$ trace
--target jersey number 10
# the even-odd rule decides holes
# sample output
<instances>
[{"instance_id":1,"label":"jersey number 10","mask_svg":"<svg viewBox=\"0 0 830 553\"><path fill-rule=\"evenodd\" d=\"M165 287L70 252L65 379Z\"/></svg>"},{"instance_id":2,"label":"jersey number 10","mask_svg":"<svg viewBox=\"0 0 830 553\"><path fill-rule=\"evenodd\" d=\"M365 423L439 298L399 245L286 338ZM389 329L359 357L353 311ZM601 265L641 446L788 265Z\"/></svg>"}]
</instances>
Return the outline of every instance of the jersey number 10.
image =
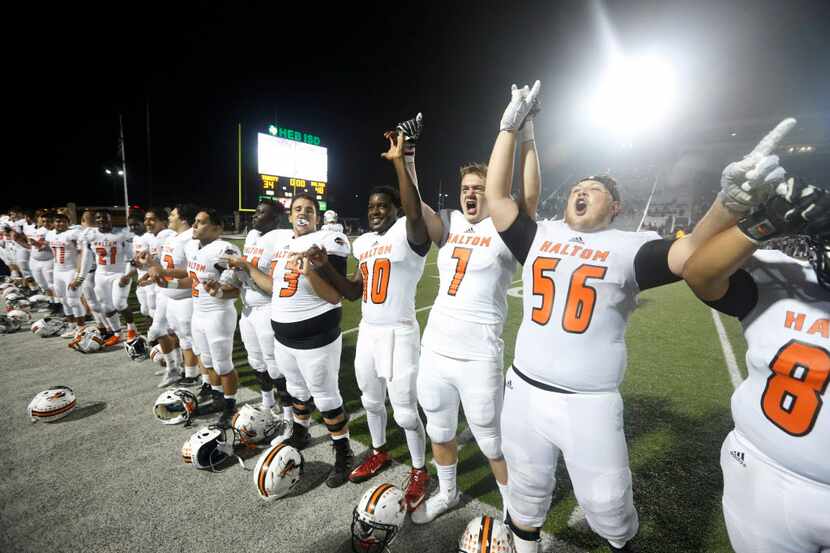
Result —
<instances>
[{"instance_id":1,"label":"jersey number 10","mask_svg":"<svg viewBox=\"0 0 830 553\"><path fill-rule=\"evenodd\" d=\"M359 266L363 281L363 302L367 303L367 297L371 297L372 304L381 304L386 301L391 270L391 263L389 259L385 258L374 259L372 271L371 280L369 278L369 272L367 262L361 262Z\"/></svg>"}]
</instances>

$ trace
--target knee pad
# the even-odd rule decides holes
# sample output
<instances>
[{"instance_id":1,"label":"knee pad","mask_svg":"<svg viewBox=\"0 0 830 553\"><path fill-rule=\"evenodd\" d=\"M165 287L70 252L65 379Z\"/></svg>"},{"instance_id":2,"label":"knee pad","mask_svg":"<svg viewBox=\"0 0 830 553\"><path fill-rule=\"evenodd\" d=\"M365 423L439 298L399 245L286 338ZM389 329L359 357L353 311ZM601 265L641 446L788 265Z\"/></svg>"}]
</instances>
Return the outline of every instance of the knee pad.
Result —
<instances>
[{"instance_id":1,"label":"knee pad","mask_svg":"<svg viewBox=\"0 0 830 553\"><path fill-rule=\"evenodd\" d=\"M177 334L179 341L179 347L183 350L192 350L192 338L189 336L185 337Z\"/></svg>"},{"instance_id":2,"label":"knee pad","mask_svg":"<svg viewBox=\"0 0 830 553\"><path fill-rule=\"evenodd\" d=\"M497 435L495 436L490 436L476 440L480 450L481 450L482 454L490 460L497 460L503 458L503 454L501 444L501 437Z\"/></svg>"},{"instance_id":3,"label":"knee pad","mask_svg":"<svg viewBox=\"0 0 830 553\"><path fill-rule=\"evenodd\" d=\"M266 371L267 367L265 363L260 359L262 358L254 357L249 354L247 358L249 366L257 373L262 373Z\"/></svg>"},{"instance_id":4,"label":"knee pad","mask_svg":"<svg viewBox=\"0 0 830 553\"><path fill-rule=\"evenodd\" d=\"M366 411L369 412L379 414L385 411L385 403L371 399L369 399L367 395L364 393L361 397L361 402Z\"/></svg>"},{"instance_id":5,"label":"knee pad","mask_svg":"<svg viewBox=\"0 0 830 553\"><path fill-rule=\"evenodd\" d=\"M128 307L128 302L127 297L118 297L114 302L114 306L115 310L120 312L126 310Z\"/></svg>"},{"instance_id":6,"label":"knee pad","mask_svg":"<svg viewBox=\"0 0 830 553\"><path fill-rule=\"evenodd\" d=\"M267 373L263 369L258 369L252 366L255 370L254 374L255 378L261 389L261 391L267 392L273 390L273 383Z\"/></svg>"},{"instance_id":7,"label":"knee pad","mask_svg":"<svg viewBox=\"0 0 830 553\"><path fill-rule=\"evenodd\" d=\"M214 364L213 369L217 375L222 376L232 373L235 369L233 362L226 362L228 361L219 362L214 360Z\"/></svg>"},{"instance_id":8,"label":"knee pad","mask_svg":"<svg viewBox=\"0 0 830 553\"><path fill-rule=\"evenodd\" d=\"M275 360L271 359L265 358L265 366L268 373L272 380L282 379L284 382L284 377L278 367Z\"/></svg>"},{"instance_id":9,"label":"knee pad","mask_svg":"<svg viewBox=\"0 0 830 553\"><path fill-rule=\"evenodd\" d=\"M330 412L339 408L342 408L343 402L341 397L338 395L326 396L315 396L313 399L317 408L321 413L326 412Z\"/></svg>"},{"instance_id":10,"label":"knee pad","mask_svg":"<svg viewBox=\"0 0 830 553\"><path fill-rule=\"evenodd\" d=\"M198 356L201 361L203 366L207 368L213 369L213 360L209 352L203 352ZM185 347L183 343L180 340L180 345L182 349L191 349Z\"/></svg>"},{"instance_id":11,"label":"knee pad","mask_svg":"<svg viewBox=\"0 0 830 553\"><path fill-rule=\"evenodd\" d=\"M456 435L456 428L451 428L432 422L428 419L426 427L426 431L431 441L437 443L446 443L452 441Z\"/></svg>"},{"instance_id":12,"label":"knee pad","mask_svg":"<svg viewBox=\"0 0 830 553\"><path fill-rule=\"evenodd\" d=\"M420 427L421 423L419 416L416 410L412 408L393 408L393 414L395 422L402 428L406 430L416 430Z\"/></svg>"},{"instance_id":13,"label":"knee pad","mask_svg":"<svg viewBox=\"0 0 830 553\"><path fill-rule=\"evenodd\" d=\"M605 538L626 541L630 539L636 534L638 527L638 516L633 504L633 499L630 470L626 469L619 471L605 474L595 477L591 483L591 488L588 494L579 494L577 498L584 510L589 524L596 533Z\"/></svg>"}]
</instances>

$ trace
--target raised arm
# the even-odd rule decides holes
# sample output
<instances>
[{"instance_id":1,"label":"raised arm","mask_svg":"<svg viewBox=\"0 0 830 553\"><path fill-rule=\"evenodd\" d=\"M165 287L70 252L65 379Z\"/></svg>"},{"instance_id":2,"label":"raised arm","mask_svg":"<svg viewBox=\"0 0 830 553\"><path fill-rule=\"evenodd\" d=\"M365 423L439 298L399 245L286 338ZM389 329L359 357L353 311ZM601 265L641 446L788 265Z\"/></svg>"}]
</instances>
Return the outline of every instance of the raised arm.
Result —
<instances>
[{"instance_id":1,"label":"raised arm","mask_svg":"<svg viewBox=\"0 0 830 553\"><path fill-rule=\"evenodd\" d=\"M413 244L421 244L425 242L411 239L419 237L423 238L424 232L432 242L441 245L445 231L443 223L439 215L429 206L425 203L420 195L415 160L416 145L423 128L423 117L420 112L416 117L398 124L395 133L385 133L390 142L389 151L381 155L386 159L390 159L389 154L398 155L398 148L402 148L404 173L400 172L397 162L393 161L398 178L402 207L407 219L407 234ZM410 237L410 225L414 234Z\"/></svg>"},{"instance_id":2,"label":"raised arm","mask_svg":"<svg viewBox=\"0 0 830 553\"><path fill-rule=\"evenodd\" d=\"M526 213L531 219L536 220L541 184L541 175L537 149L535 142L533 118L534 112L531 113L518 133L518 141L520 145L520 171L522 175L522 185L519 190L518 201L519 208Z\"/></svg>"},{"instance_id":3,"label":"raised arm","mask_svg":"<svg viewBox=\"0 0 830 553\"><path fill-rule=\"evenodd\" d=\"M750 154L740 161L732 163L724 169L721 179L721 191L708 211L695 227L692 233L685 238L674 243L669 251L668 260L670 270L677 276L683 275L685 263L697 249L717 234L734 225L737 220L745 216L769 198L776 186L782 182L786 173L779 165L778 156L772 154L782 139L796 124L795 119L789 118L782 121L759 142Z\"/></svg>"},{"instance_id":4,"label":"raised arm","mask_svg":"<svg viewBox=\"0 0 830 553\"><path fill-rule=\"evenodd\" d=\"M491 216L497 231L503 232L511 226L519 214L520 204L514 200L511 195L515 149L517 133L537 105L541 82L536 81L532 89L525 87L519 90L514 84L511 89L511 99L503 115L499 132L489 162L485 192ZM538 200L538 191L539 179L535 180L535 193L531 188L529 195L524 190L534 186L534 176L528 183L524 173L533 169L526 164L531 161L528 148L528 157L523 157L523 196L527 196L521 202L521 207L533 220ZM535 161L535 168L538 173L538 161ZM532 201L532 207L528 199ZM528 211L532 208L532 214Z\"/></svg>"}]
</instances>

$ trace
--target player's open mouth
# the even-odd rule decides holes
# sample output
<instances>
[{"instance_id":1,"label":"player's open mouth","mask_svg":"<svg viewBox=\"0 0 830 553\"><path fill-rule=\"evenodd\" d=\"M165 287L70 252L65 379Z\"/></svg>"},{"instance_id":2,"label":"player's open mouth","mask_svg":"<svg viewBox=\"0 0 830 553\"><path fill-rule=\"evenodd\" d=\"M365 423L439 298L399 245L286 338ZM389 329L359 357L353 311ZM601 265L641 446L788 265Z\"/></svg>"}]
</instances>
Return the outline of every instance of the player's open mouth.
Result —
<instances>
[{"instance_id":1,"label":"player's open mouth","mask_svg":"<svg viewBox=\"0 0 830 553\"><path fill-rule=\"evenodd\" d=\"M465 207L468 213L475 215L477 211L477 201L468 199L469 200L465 200Z\"/></svg>"},{"instance_id":2,"label":"player's open mouth","mask_svg":"<svg viewBox=\"0 0 830 553\"><path fill-rule=\"evenodd\" d=\"M369 222L372 226L378 226L382 223L383 219L382 217L378 216L373 216L375 217L370 217Z\"/></svg>"},{"instance_id":3,"label":"player's open mouth","mask_svg":"<svg viewBox=\"0 0 830 553\"><path fill-rule=\"evenodd\" d=\"M574 208L576 214L580 216L584 215L587 210L588 205L586 201L582 198L578 198L575 203Z\"/></svg>"}]
</instances>

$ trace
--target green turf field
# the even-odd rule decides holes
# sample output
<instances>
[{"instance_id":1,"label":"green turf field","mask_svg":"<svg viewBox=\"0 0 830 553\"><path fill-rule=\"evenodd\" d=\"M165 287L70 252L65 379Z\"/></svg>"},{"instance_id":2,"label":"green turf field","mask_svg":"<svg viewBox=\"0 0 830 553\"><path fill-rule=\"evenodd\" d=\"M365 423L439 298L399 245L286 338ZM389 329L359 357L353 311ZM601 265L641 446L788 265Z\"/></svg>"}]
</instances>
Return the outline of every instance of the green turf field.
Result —
<instances>
[{"instance_id":1,"label":"green turf field","mask_svg":"<svg viewBox=\"0 0 830 553\"><path fill-rule=\"evenodd\" d=\"M635 503L640 514L640 531L636 542L643 552L731 552L721 514L720 496L722 485L719 461L720 444L731 428L729 403L732 387L709 307L699 302L682 282L643 293L628 328L628 370L622 390L625 401L625 426L634 480ZM604 541L593 534L569 529L566 522L576 504L564 466L560 462L556 492L545 529L566 541L590 551L606 551ZM463 492L499 507L500 498L486 462L473 442L461 449L459 463L459 483ZM343 328L344 336L340 378L341 392L351 413L362 409L353 370L355 344L360 313L359 302L344 304ZM436 260L437 250L432 248L417 293L418 318L423 330L438 287ZM504 333L506 367L512 362L515 337L521 318L521 300L510 296L510 310ZM409 463L403 433L396 428L390 411L388 436L391 452L398 461ZM744 371L745 345L737 321L722 317L740 367ZM255 386L242 344L237 331L234 356L244 385ZM350 425L352 437L369 445L370 440L364 417L356 417ZM139 329L146 330L146 321L139 321Z\"/></svg>"}]
</instances>

